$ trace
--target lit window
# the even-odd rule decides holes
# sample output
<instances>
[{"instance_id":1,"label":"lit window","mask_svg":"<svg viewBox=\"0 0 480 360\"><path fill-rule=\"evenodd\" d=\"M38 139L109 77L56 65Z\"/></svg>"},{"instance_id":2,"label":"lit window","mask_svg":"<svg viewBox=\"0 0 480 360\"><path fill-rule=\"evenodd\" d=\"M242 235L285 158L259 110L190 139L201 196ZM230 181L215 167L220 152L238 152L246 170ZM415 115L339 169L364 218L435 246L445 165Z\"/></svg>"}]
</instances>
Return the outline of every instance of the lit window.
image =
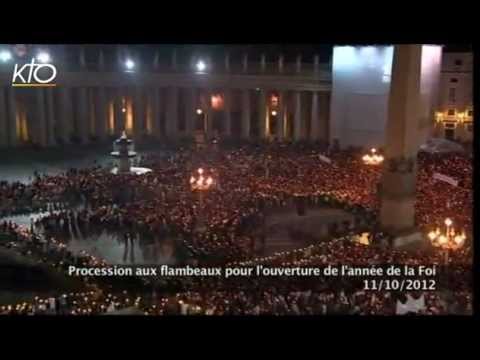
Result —
<instances>
[{"instance_id":1,"label":"lit window","mask_svg":"<svg viewBox=\"0 0 480 360\"><path fill-rule=\"evenodd\" d=\"M223 108L223 98L220 94L216 94L211 96L211 107L216 110L219 110Z\"/></svg>"},{"instance_id":2,"label":"lit window","mask_svg":"<svg viewBox=\"0 0 480 360\"><path fill-rule=\"evenodd\" d=\"M448 112L449 117L450 116L454 116L455 114L455 110L453 109L449 109Z\"/></svg>"},{"instance_id":3,"label":"lit window","mask_svg":"<svg viewBox=\"0 0 480 360\"><path fill-rule=\"evenodd\" d=\"M278 102L279 102L278 96L274 95L271 95L271 106L274 107L278 106Z\"/></svg>"}]
</instances>

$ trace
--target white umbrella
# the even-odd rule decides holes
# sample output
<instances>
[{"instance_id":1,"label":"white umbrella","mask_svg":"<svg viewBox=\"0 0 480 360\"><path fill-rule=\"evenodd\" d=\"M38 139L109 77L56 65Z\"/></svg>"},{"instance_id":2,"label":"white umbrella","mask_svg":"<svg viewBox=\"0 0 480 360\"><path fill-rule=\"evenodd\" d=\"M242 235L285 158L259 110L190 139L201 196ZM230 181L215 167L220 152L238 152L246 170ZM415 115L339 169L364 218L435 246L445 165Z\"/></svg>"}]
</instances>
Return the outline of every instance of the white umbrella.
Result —
<instances>
[{"instance_id":1,"label":"white umbrella","mask_svg":"<svg viewBox=\"0 0 480 360\"><path fill-rule=\"evenodd\" d=\"M424 144L420 146L420 150L431 153L438 153L459 152L464 152L465 150L463 146L459 144L449 140L440 138L431 138Z\"/></svg>"}]
</instances>

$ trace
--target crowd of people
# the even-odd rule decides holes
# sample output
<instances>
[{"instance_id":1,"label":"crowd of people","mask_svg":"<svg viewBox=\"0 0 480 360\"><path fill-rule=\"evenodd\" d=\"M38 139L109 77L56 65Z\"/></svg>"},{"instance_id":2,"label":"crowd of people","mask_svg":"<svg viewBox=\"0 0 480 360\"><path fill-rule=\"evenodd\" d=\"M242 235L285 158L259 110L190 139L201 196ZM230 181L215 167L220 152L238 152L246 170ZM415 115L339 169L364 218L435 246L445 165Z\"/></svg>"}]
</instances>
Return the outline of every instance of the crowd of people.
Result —
<instances>
[{"instance_id":1,"label":"crowd of people","mask_svg":"<svg viewBox=\"0 0 480 360\"><path fill-rule=\"evenodd\" d=\"M249 262L256 258L255 247L265 208L286 206L301 197L310 205L328 204L341 207L355 215L356 223L345 227L352 234L364 228L375 229L380 202L377 186L381 177L381 168L363 164L360 153L337 151L328 153L331 163L319 159L320 149L313 146L276 144L268 146L248 146L228 151L216 150L214 155L202 156L183 149L173 157L145 156L142 161L154 171L143 175L112 175L108 169L97 166L86 169L71 169L63 174L52 176L37 174L31 184L0 182L0 197L3 215L26 209L49 206L53 212L37 221L30 231L40 226L49 239L70 230L75 221L79 231L89 234L107 229L120 234L137 234L142 239L160 239L171 236L179 238L196 262L221 264ZM319 289L303 282L286 281L273 284L261 279L231 284L222 280L195 283L185 279L181 285L182 291L162 300L163 307L156 307L158 313L251 314L284 314L335 313L388 314L395 311L395 297L388 292L375 294L356 289L324 287ZM418 157L416 214L416 225L425 231L441 225L446 217L451 217L456 226L471 232L472 220L472 160L460 154L435 155L420 153ZM430 264L439 261L436 252L401 252L376 246L364 246L342 241L324 243L293 259L276 256L275 260L257 259L266 263L317 265L349 263L395 263ZM471 247L467 245L450 258L459 274L456 295L455 306L468 312L470 295L468 274L471 263ZM190 176L200 166L215 179L215 185L201 200L189 187ZM444 313L448 310L435 293L426 293L427 313ZM437 172L459 179L459 185L455 188L432 177ZM71 210L71 204L83 203L81 210ZM197 231L200 218L206 226L205 231ZM342 234L338 231L331 236L337 237Z\"/></svg>"},{"instance_id":2,"label":"crowd of people","mask_svg":"<svg viewBox=\"0 0 480 360\"><path fill-rule=\"evenodd\" d=\"M387 291L366 291L349 281L338 279L329 282L321 278L307 279L298 279L290 277L270 279L260 277L227 281L221 278L205 280L177 279L182 285L183 289L169 296L150 296L137 291L134 295L125 291L112 294L105 285L89 282L87 290L43 299L35 298L33 302L0 307L0 314L30 314L95 315L114 312L120 309L136 308L134 314L157 315L258 315L263 314L286 315L319 314L359 314L394 315L397 304L404 294ZM414 255L407 251L384 249L353 243L349 237L345 237L303 248L280 253L272 256L227 264L231 266L251 266L257 264L268 266L316 266L348 264L355 265L390 264L408 264L412 265L427 264L441 265L442 257L436 253L421 252ZM466 252L456 253L452 261L456 266L449 269L449 288L454 296L448 305L437 292L424 292L426 306L418 313L425 314L444 314L448 313L471 314L471 259ZM25 241L33 241L34 235L27 229L3 222L1 232L15 233L18 237L11 246L17 246ZM81 254L80 258L70 254L67 258L63 257L66 267L69 263L97 265L106 263L88 254ZM56 252L65 251L63 247L52 240L51 245ZM44 258L45 252L41 257L44 261L52 263L52 258ZM418 291L413 296L423 296ZM151 287L145 287L144 291L148 292ZM137 294L145 295L145 300Z\"/></svg>"}]
</instances>

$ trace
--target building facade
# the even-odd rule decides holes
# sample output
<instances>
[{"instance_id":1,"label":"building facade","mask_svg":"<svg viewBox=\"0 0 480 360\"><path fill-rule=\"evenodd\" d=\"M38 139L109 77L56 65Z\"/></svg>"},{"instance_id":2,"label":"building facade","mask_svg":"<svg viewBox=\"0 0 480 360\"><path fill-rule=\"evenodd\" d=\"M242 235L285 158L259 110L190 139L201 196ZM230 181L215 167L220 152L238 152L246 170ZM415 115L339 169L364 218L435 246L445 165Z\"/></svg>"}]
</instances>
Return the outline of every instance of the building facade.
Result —
<instances>
[{"instance_id":1,"label":"building facade","mask_svg":"<svg viewBox=\"0 0 480 360\"><path fill-rule=\"evenodd\" d=\"M57 71L56 86L44 87L12 87L12 77L15 64L21 65L30 62L33 57L38 56L34 49L22 58L2 56L0 63L0 147L18 147L34 144L45 147L74 143L85 144L107 141L119 136L124 129L137 142L149 139L177 139L194 136L196 131L204 131L207 137L219 136L223 138L263 139L328 141L328 126L331 80L330 64L320 63L317 55L307 63L299 55L294 62L287 63L281 55L269 63L263 54L258 60L245 55L238 61L233 61L227 53L219 64L206 57L193 56L186 62L179 62L175 50L163 57L157 52L150 57L132 53L120 46L107 55L101 47L93 49L83 45L59 48L49 47L48 54Z\"/></svg>"},{"instance_id":2,"label":"building facade","mask_svg":"<svg viewBox=\"0 0 480 360\"><path fill-rule=\"evenodd\" d=\"M443 57L442 66L439 100L439 105L435 115L436 117L434 132L434 136L464 142L471 142L473 138L473 98L472 94L473 90L473 53L444 53Z\"/></svg>"},{"instance_id":3,"label":"building facade","mask_svg":"<svg viewBox=\"0 0 480 360\"><path fill-rule=\"evenodd\" d=\"M386 127L388 116L388 101L392 93L391 82L391 77L394 55L394 46L389 44L384 46L335 46L333 52L331 111L329 123L330 127L330 142L338 142L340 147L384 147L386 140ZM442 47L437 45L421 45L419 69L412 69L403 76L411 76L418 71L420 76L420 81L418 85L419 100L416 118L410 120L418 124L415 139L411 139L417 147L424 143L431 134L434 122L434 113L437 104L442 55Z\"/></svg>"},{"instance_id":4,"label":"building facade","mask_svg":"<svg viewBox=\"0 0 480 360\"><path fill-rule=\"evenodd\" d=\"M319 57L287 59L282 55L272 57L243 54L217 56L215 61L208 55L194 52L182 57L175 48L165 51L163 47L150 47L151 53L141 53L126 46L56 45L41 48L34 46L25 48L17 55L11 46L0 46L0 147L20 147L34 144L45 147L67 144L87 144L109 141L119 136L123 130L138 143L150 140L193 138L197 132L204 132L207 138L218 136L222 138L338 142L340 146L380 147L384 145L385 129L393 53L393 46L334 46L332 62L320 62ZM422 132L419 142L432 135L462 141L471 141L473 133L472 76L472 53L439 53L439 47L423 45L421 90L422 99ZM57 71L55 87L12 87L12 79L15 65L22 66L37 57L41 61L40 51L48 54ZM436 78L442 57L440 87ZM7 56L3 49L10 49L11 57Z\"/></svg>"}]
</instances>

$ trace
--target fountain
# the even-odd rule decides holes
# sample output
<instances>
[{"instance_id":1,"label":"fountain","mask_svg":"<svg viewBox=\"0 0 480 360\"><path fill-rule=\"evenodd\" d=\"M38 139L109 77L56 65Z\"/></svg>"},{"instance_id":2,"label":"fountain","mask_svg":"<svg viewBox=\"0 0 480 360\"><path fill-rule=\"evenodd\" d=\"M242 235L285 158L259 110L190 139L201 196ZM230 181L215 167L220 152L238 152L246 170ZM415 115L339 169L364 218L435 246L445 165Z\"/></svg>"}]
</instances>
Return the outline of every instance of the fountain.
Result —
<instances>
[{"instance_id":1,"label":"fountain","mask_svg":"<svg viewBox=\"0 0 480 360\"><path fill-rule=\"evenodd\" d=\"M118 166L113 168L112 171L113 174L128 174L128 173L140 175L153 171L151 169L143 167L131 167L131 160L137 156L137 153L134 149L134 141L128 138L125 131L123 131L122 136L118 139L114 141L113 146L113 150L110 155L116 159L117 159Z\"/></svg>"}]
</instances>

